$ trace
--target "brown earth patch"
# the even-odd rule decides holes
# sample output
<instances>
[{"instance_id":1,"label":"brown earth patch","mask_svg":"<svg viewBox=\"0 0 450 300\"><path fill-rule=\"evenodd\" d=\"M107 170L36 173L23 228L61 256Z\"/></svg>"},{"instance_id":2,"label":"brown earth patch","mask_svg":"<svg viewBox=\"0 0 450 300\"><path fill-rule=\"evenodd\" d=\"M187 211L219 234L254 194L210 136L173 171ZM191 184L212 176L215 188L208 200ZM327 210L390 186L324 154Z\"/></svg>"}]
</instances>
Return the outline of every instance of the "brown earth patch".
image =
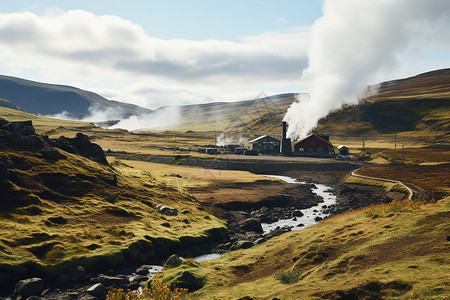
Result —
<instances>
[{"instance_id":1,"label":"brown earth patch","mask_svg":"<svg viewBox=\"0 0 450 300\"><path fill-rule=\"evenodd\" d=\"M368 167L357 171L357 173L361 175L401 181L407 185L412 187L416 187L417 198L424 201L432 201L440 199L450 194L450 177L447 175L450 174L450 164L440 164L442 165L424 166L416 165L394 166L384 166Z\"/></svg>"}]
</instances>

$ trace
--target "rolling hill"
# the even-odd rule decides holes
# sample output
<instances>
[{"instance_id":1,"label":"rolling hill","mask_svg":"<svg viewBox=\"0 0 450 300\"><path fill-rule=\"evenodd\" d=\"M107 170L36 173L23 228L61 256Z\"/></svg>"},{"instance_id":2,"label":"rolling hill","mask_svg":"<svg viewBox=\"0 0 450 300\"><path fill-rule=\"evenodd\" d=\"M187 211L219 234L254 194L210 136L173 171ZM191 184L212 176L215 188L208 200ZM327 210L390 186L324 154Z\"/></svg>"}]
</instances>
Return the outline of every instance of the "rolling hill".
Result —
<instances>
[{"instance_id":1,"label":"rolling hill","mask_svg":"<svg viewBox=\"0 0 450 300\"><path fill-rule=\"evenodd\" d=\"M369 88L378 88L378 93L365 98L357 105L348 106L332 112L326 117L320 120L314 131L323 134L339 136L392 136L396 134L401 137L437 141L450 141L450 69L443 69L425 73L412 77L384 82ZM179 123L169 129L183 131L187 130L202 131L239 131L250 136L254 136L266 134L280 135L281 125L282 120L288 108L296 99L297 93L288 93L249 100L234 102L211 103L178 107L180 116Z\"/></svg>"},{"instance_id":2,"label":"rolling hill","mask_svg":"<svg viewBox=\"0 0 450 300\"><path fill-rule=\"evenodd\" d=\"M126 116L134 115L142 113L148 113L152 111L135 105L122 103L117 101L111 101L95 93L69 86L41 83L27 80L15 77L0 75L0 98L6 99L27 112L35 114L48 115L60 113L66 111L72 117L77 118L85 116L89 114L88 107L95 106L104 109L112 108L117 110Z\"/></svg>"}]
</instances>

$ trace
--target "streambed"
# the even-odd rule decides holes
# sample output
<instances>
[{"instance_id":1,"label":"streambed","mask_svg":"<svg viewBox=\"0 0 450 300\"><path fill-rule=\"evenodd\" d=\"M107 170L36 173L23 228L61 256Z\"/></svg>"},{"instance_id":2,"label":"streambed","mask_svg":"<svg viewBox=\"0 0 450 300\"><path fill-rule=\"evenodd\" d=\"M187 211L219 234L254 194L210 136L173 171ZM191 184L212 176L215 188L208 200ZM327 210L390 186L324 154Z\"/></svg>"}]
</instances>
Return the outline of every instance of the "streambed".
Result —
<instances>
[{"instance_id":1,"label":"streambed","mask_svg":"<svg viewBox=\"0 0 450 300\"><path fill-rule=\"evenodd\" d=\"M319 221L329 216L331 214L326 212L326 208L336 205L337 201L337 197L331 191L330 187L323 184L313 184L312 191L315 194L323 198L323 202L309 208L300 210L303 215L287 219L281 219L273 223L261 223L265 235L277 228L289 228L292 230L300 230L315 224ZM279 179L291 184L309 184L292 178L287 176L269 175L263 175L266 177Z\"/></svg>"}]
</instances>

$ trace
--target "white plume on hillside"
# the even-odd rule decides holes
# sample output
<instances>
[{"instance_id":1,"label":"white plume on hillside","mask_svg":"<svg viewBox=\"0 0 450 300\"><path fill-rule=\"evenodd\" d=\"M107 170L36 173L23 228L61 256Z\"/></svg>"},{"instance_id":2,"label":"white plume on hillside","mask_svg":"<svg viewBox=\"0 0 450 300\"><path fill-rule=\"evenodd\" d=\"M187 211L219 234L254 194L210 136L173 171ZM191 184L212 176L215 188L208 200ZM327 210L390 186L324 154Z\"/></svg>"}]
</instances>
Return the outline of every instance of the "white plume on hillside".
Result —
<instances>
[{"instance_id":1,"label":"white plume on hillside","mask_svg":"<svg viewBox=\"0 0 450 300\"><path fill-rule=\"evenodd\" d=\"M367 86L377 80L379 75L391 72L396 68L401 55L407 55L416 56L418 61L428 45L440 45L439 40L448 35L448 28L450 28L450 1L442 0L429 1L425 0L403 0L391 1L387 0L373 1L347 0L326 0L323 9L323 16L314 23L311 34L311 39L308 52L309 64L307 69L303 71L302 80L307 84L309 96L303 96L289 108L284 118L289 124L288 137L295 139L305 137L316 125L319 119L326 116L329 112L340 108L346 104L356 104L361 97Z\"/></svg>"}]
</instances>

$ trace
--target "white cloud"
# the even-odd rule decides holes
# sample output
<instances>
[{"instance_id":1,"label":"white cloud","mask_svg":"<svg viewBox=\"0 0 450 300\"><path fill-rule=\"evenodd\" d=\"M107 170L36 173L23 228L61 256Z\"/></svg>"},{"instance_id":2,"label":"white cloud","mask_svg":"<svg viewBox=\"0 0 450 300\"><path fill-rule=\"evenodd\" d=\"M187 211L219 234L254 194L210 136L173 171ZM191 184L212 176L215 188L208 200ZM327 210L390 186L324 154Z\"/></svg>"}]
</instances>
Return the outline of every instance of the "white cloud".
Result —
<instances>
[{"instance_id":1,"label":"white cloud","mask_svg":"<svg viewBox=\"0 0 450 300\"><path fill-rule=\"evenodd\" d=\"M139 104L149 107L156 107L163 101L174 103L198 102L216 100L231 90L242 92L267 90L299 81L301 72L306 66L306 53L309 36L307 28L295 28L288 31L263 33L252 37L243 37L237 42L215 40L195 41L179 39L165 40L152 37L146 34L141 27L117 16L97 16L89 12L76 10L66 12L53 10L44 15L40 16L27 12L10 14L0 14L0 67L6 65L9 70L38 70L50 80L73 81L93 82L92 86L82 86L87 89L96 86L98 90L110 90L109 94L117 95L116 100ZM117 88L107 82L121 80L128 81L130 86Z\"/></svg>"}]
</instances>

